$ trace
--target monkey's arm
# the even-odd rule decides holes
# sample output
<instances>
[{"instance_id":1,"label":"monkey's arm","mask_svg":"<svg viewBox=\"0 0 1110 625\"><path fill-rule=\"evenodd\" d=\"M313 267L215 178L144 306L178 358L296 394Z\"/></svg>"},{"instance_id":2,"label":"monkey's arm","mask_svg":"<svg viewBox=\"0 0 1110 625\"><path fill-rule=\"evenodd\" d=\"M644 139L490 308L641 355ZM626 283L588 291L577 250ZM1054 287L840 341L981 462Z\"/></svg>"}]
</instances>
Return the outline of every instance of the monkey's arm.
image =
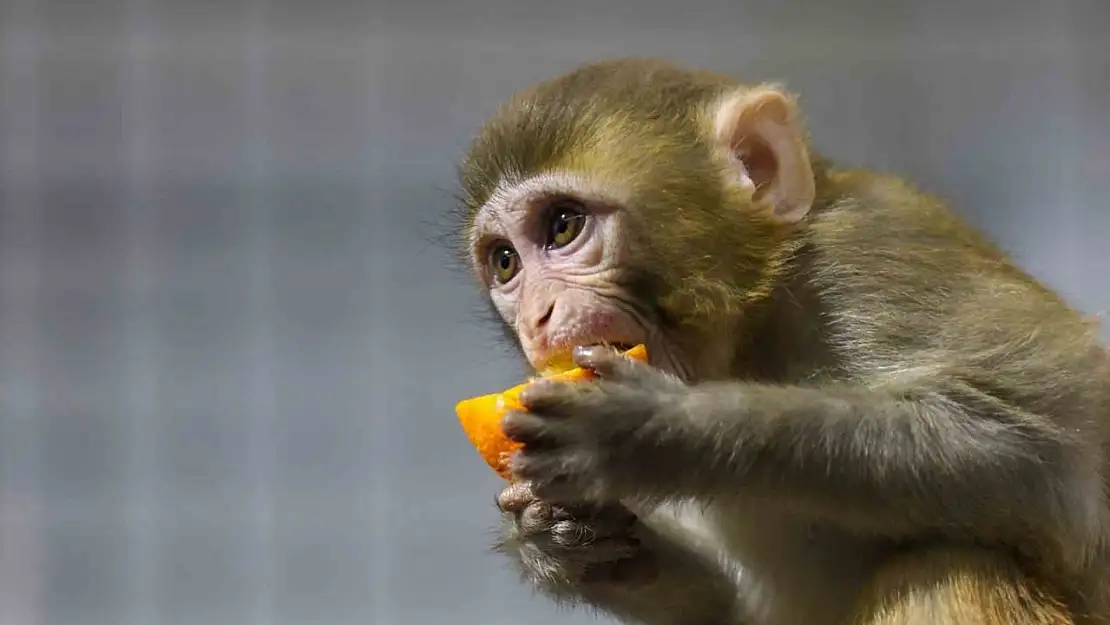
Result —
<instances>
[{"instance_id":1,"label":"monkey's arm","mask_svg":"<svg viewBox=\"0 0 1110 625\"><path fill-rule=\"evenodd\" d=\"M595 384L536 384L521 398L531 412L509 415L504 426L511 436L530 445L515 458L514 472L533 481L540 496L599 498L638 496L663 499L756 495L856 531L895 537L918 536L937 531L1014 539L1049 538L1065 550L1089 545L1098 522L1095 513L1101 493L1095 467L1078 463L1090 453L1077 453L1080 433L1014 407L968 382L936 375L907 385L870 388L845 384L817 388L726 382L687 387L643 365L599 351L585 358L605 379ZM1002 536L1003 529L1021 534Z\"/></svg>"}]
</instances>

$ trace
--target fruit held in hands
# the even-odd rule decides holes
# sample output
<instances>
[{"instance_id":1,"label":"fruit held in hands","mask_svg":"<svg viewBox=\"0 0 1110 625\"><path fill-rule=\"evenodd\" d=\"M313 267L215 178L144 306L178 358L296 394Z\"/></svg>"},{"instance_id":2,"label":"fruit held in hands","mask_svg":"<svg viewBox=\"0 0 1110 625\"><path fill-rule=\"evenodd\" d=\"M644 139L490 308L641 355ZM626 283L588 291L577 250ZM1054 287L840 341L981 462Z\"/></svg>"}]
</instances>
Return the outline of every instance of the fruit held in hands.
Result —
<instances>
[{"instance_id":1,"label":"fruit held in hands","mask_svg":"<svg viewBox=\"0 0 1110 625\"><path fill-rule=\"evenodd\" d=\"M511 453L519 448L519 444L507 438L501 428L502 419L508 412L523 409L518 400L519 395L531 382L526 382L504 391L463 400L456 405L456 413L464 431L483 459L500 475L506 480L510 479L508 462ZM593 375L590 371L580 368L573 368L567 371L541 376L545 379L564 381L573 381L589 379ZM640 344L625 352L624 356L637 360L646 362L647 358L646 346Z\"/></svg>"}]
</instances>

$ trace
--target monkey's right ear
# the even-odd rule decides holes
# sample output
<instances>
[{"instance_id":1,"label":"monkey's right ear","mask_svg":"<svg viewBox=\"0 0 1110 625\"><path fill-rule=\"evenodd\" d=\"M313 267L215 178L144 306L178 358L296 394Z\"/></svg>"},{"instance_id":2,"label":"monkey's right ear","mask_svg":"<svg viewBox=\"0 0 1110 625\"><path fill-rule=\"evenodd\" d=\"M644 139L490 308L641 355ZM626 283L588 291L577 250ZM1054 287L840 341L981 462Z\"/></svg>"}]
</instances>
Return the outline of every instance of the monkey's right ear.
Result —
<instances>
[{"instance_id":1,"label":"monkey's right ear","mask_svg":"<svg viewBox=\"0 0 1110 625\"><path fill-rule=\"evenodd\" d=\"M781 90L770 86L739 89L721 100L715 114L715 137L719 144L733 159L741 185L751 188L753 202L769 207L775 217L785 222L798 222L807 215L815 198L815 180L807 150L804 132L798 119L797 108L792 98Z\"/></svg>"}]
</instances>

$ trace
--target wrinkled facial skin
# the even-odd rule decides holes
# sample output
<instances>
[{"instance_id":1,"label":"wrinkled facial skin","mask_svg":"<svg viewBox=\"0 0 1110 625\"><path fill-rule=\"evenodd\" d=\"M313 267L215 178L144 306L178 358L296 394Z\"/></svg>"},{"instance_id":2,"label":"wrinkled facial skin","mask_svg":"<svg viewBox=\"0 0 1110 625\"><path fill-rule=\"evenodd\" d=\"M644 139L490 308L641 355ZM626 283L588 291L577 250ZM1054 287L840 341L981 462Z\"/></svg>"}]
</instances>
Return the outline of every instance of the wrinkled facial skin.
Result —
<instances>
[{"instance_id":1,"label":"wrinkled facial skin","mask_svg":"<svg viewBox=\"0 0 1110 625\"><path fill-rule=\"evenodd\" d=\"M600 343L625 348L641 343L657 342L659 332L624 287L620 286L623 269L630 261L629 247L621 237L627 226L617 198L583 192L583 184L574 184L567 175L538 176L508 188L499 189L475 216L472 244L474 268L487 288L495 309L517 336L525 356L536 371L568 363L574 346Z\"/></svg>"}]
</instances>

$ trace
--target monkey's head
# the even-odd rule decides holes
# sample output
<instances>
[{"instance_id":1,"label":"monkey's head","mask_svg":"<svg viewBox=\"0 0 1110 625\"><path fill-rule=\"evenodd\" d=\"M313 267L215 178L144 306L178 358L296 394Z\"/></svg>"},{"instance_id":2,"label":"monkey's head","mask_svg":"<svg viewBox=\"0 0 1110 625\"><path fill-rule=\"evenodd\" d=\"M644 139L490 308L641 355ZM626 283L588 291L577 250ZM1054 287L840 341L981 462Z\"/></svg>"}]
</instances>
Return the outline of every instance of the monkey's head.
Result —
<instances>
[{"instance_id":1,"label":"monkey's head","mask_svg":"<svg viewBox=\"0 0 1110 625\"><path fill-rule=\"evenodd\" d=\"M769 294L796 249L800 228L815 199L815 167L792 97L773 85L745 86L723 76L645 60L622 60L591 64L522 92L505 104L477 135L462 165L464 255L486 289L499 316L514 333L529 363L538 370L567 356L576 345L604 343L619 347L646 342L653 363L686 379L724 376L746 314Z\"/></svg>"}]
</instances>

